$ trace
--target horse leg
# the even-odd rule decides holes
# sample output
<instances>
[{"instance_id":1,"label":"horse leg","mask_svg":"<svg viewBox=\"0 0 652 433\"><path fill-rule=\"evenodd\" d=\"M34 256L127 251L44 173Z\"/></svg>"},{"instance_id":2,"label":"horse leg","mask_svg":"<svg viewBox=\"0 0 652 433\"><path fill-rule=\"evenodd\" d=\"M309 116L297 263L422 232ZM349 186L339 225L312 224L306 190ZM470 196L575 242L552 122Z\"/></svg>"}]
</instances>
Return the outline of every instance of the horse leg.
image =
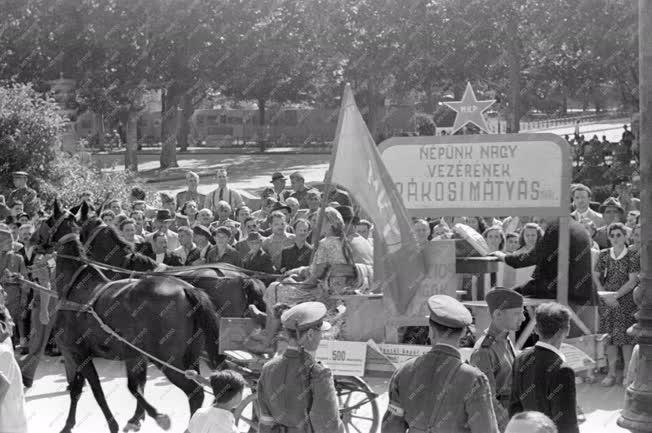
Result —
<instances>
[{"instance_id":1,"label":"horse leg","mask_svg":"<svg viewBox=\"0 0 652 433\"><path fill-rule=\"evenodd\" d=\"M70 433L75 425L76 423L76 411L78 402L82 392L82 388L85 380L81 374L75 373L73 377L69 382L69 386L70 404L69 411L65 426L61 432L62 433Z\"/></svg>"},{"instance_id":2,"label":"horse leg","mask_svg":"<svg viewBox=\"0 0 652 433\"><path fill-rule=\"evenodd\" d=\"M118 423L113 416L107 403L101 384L97 371L91 358L90 357L80 363L78 363L81 373L89 383L94 396L104 415L111 433L118 433L119 429Z\"/></svg>"},{"instance_id":3,"label":"horse leg","mask_svg":"<svg viewBox=\"0 0 652 433\"><path fill-rule=\"evenodd\" d=\"M191 417L202 406L204 397L204 391L201 385L192 380L187 378L184 374L173 371L169 369L164 369L164 374L172 383L183 391L187 395ZM191 363L186 365L186 368L181 367L180 369L185 370L191 368L199 373L199 368L195 364Z\"/></svg>"},{"instance_id":4,"label":"horse leg","mask_svg":"<svg viewBox=\"0 0 652 433\"><path fill-rule=\"evenodd\" d=\"M128 385L128 389L137 400L137 404L135 413L128 421L123 430L124 432L135 431L139 431L141 427L141 422L144 421L146 411L153 418L158 417L158 411L145 400L144 395L144 389L147 377L147 359L140 356L140 358L129 359L125 361L126 365Z\"/></svg>"}]
</instances>

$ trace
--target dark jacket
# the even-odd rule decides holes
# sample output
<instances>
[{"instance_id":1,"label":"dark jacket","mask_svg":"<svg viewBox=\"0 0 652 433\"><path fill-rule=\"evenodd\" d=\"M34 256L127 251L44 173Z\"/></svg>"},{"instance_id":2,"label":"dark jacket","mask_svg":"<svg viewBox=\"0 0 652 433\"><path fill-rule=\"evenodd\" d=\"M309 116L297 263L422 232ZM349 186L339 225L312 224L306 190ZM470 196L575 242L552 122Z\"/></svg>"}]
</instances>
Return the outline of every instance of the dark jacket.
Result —
<instances>
[{"instance_id":1,"label":"dark jacket","mask_svg":"<svg viewBox=\"0 0 652 433\"><path fill-rule=\"evenodd\" d=\"M183 262L179 256L167 250L164 257L163 264L170 266L183 266ZM156 261L156 255L151 247L145 249L142 254Z\"/></svg>"},{"instance_id":2,"label":"dark jacket","mask_svg":"<svg viewBox=\"0 0 652 433\"><path fill-rule=\"evenodd\" d=\"M195 247L188 253L185 262L185 266L191 266L193 262L198 261L201 257L201 251L199 248Z\"/></svg>"},{"instance_id":3,"label":"dark jacket","mask_svg":"<svg viewBox=\"0 0 652 433\"><path fill-rule=\"evenodd\" d=\"M209 263L228 263L236 266L241 267L242 265L238 252L231 246L227 246L224 253L220 258L218 255L218 251L217 246L212 246L206 254L206 261Z\"/></svg>"},{"instance_id":4,"label":"dark jacket","mask_svg":"<svg viewBox=\"0 0 652 433\"><path fill-rule=\"evenodd\" d=\"M281 253L281 271L285 271L304 266L309 266L313 250L312 245L306 244L300 249L294 243L294 245L284 248Z\"/></svg>"},{"instance_id":5,"label":"dark jacket","mask_svg":"<svg viewBox=\"0 0 652 433\"><path fill-rule=\"evenodd\" d=\"M543 413L554 421L560 433L579 433L576 410L575 374L572 368L564 363L552 350L535 346L526 349L516 357L512 373L512 391L510 401L509 413L510 417L517 413L525 411L538 411Z\"/></svg>"},{"instance_id":6,"label":"dark jacket","mask_svg":"<svg viewBox=\"0 0 652 433\"><path fill-rule=\"evenodd\" d=\"M514 268L519 268L536 265L531 282L525 283L536 287L538 293L545 294L544 298L556 299L557 290L559 223L553 223L547 228L543 237L539 240L534 248L528 252L520 254L512 254L505 257L505 263ZM578 304L593 305L598 305L598 297L593 285L591 263L591 240L587 231L582 225L571 219L569 223L570 240L568 297L570 301Z\"/></svg>"},{"instance_id":7,"label":"dark jacket","mask_svg":"<svg viewBox=\"0 0 652 433\"><path fill-rule=\"evenodd\" d=\"M248 253L243 260L243 267L249 270L260 272L268 273L270 274L274 273L271 257L261 248L259 251L254 254Z\"/></svg>"}]
</instances>

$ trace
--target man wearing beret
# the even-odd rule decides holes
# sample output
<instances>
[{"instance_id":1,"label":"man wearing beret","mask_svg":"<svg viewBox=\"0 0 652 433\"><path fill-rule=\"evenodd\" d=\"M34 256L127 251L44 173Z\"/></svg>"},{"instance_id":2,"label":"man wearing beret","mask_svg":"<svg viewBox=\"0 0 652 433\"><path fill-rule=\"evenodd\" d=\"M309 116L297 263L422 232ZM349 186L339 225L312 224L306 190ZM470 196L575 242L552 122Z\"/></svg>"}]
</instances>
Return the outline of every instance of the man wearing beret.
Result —
<instances>
[{"instance_id":1,"label":"man wearing beret","mask_svg":"<svg viewBox=\"0 0 652 433\"><path fill-rule=\"evenodd\" d=\"M459 346L459 341L465 328L472 323L472 315L458 300L446 295L435 295L428 299L430 338L433 345L430 352L410 360L398 368L391 378L389 388L389 406L383 420L383 433L407 432L416 433L435 432L458 433L498 433L498 427L492 402L491 389L487 377L478 369L462 361Z\"/></svg>"},{"instance_id":2,"label":"man wearing beret","mask_svg":"<svg viewBox=\"0 0 652 433\"><path fill-rule=\"evenodd\" d=\"M488 378L493 398L493 404L500 430L504 431L509 420L508 408L511 391L511 382L512 368L516 353L509 336L510 331L518 331L525 318L523 312L523 297L514 291L496 287L485 296L492 319L490 326L477 341L470 358L470 363L482 371Z\"/></svg>"},{"instance_id":3,"label":"man wearing beret","mask_svg":"<svg viewBox=\"0 0 652 433\"><path fill-rule=\"evenodd\" d=\"M258 384L257 394L259 411L259 433L281 432L288 433L340 433L345 431L339 415L337 398L332 373L328 368L315 360L315 354L322 337L322 331L330 330L330 324L324 321L327 311L324 304L317 302L305 302L286 310L281 316L281 321L288 337L288 346L282 356L275 357L263 366Z\"/></svg>"},{"instance_id":4,"label":"man wearing beret","mask_svg":"<svg viewBox=\"0 0 652 433\"><path fill-rule=\"evenodd\" d=\"M27 186L27 181L28 173L21 171L13 172L13 181L15 188L9 195L7 205L11 208L16 200L23 202L24 208L24 212L32 216L36 215L41 208L40 201L35 190Z\"/></svg>"}]
</instances>

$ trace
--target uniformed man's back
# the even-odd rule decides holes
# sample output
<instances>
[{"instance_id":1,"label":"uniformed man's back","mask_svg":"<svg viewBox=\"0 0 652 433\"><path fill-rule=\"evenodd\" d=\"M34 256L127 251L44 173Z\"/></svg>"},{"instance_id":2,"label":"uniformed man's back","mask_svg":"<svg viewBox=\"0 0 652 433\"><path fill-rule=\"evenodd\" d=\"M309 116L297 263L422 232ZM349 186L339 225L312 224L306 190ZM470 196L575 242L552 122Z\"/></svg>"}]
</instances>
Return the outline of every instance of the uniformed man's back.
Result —
<instances>
[{"instance_id":1,"label":"uniformed man's back","mask_svg":"<svg viewBox=\"0 0 652 433\"><path fill-rule=\"evenodd\" d=\"M396 385L389 389L391 401L398 395L401 402L408 400L409 404L403 404L404 417L411 433L423 431L455 433L462 432L491 431L489 418L493 418L493 414L485 413L491 398L487 378L480 370L462 361L458 350L448 345L436 345L431 351L402 365L395 373L391 383Z\"/></svg>"},{"instance_id":2,"label":"uniformed man's back","mask_svg":"<svg viewBox=\"0 0 652 433\"><path fill-rule=\"evenodd\" d=\"M465 328L472 323L472 315L458 300L446 295L434 295L428 299L430 336L433 346L431 351L406 363L397 369L390 381L388 409L383 419L383 433L436 433L440 432L453 433L498 433L498 427L493 409L491 392L488 380L484 373L468 364L462 362L459 348L459 341Z\"/></svg>"}]
</instances>

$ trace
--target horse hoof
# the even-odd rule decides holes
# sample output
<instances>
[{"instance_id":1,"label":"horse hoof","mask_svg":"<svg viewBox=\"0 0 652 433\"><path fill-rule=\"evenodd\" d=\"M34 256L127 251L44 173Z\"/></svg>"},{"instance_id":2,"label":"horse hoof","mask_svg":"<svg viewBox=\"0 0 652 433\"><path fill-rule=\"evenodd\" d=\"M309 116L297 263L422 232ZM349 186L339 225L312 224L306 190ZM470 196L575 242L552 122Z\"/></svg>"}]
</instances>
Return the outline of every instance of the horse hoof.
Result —
<instances>
[{"instance_id":1,"label":"horse hoof","mask_svg":"<svg viewBox=\"0 0 652 433\"><path fill-rule=\"evenodd\" d=\"M123 429L123 432L136 432L140 431L141 427L141 425L140 421L134 422L128 422Z\"/></svg>"},{"instance_id":2,"label":"horse hoof","mask_svg":"<svg viewBox=\"0 0 652 433\"><path fill-rule=\"evenodd\" d=\"M171 422L169 417L165 414L160 414L155 417L155 420L158 426L164 430L169 430L171 426Z\"/></svg>"}]
</instances>

